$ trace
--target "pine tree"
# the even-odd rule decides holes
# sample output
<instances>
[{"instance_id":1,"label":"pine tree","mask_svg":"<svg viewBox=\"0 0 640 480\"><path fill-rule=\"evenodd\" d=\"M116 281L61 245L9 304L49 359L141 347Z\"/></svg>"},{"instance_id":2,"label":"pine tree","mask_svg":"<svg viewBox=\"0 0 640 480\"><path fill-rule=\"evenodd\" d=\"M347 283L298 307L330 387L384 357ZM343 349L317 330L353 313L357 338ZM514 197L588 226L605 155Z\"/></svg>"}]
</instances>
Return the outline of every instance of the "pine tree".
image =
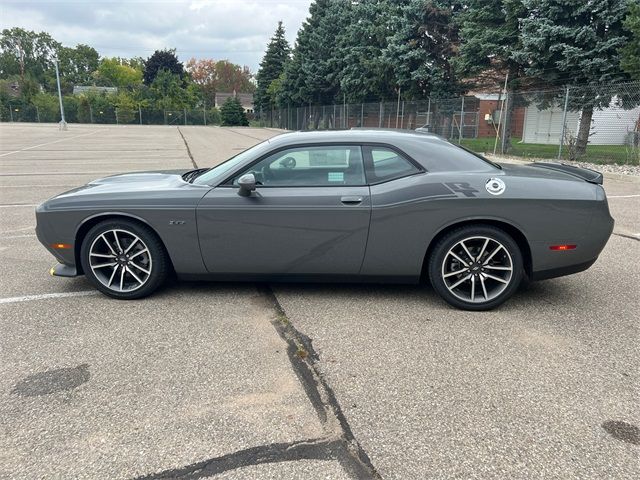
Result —
<instances>
[{"instance_id":1,"label":"pine tree","mask_svg":"<svg viewBox=\"0 0 640 480\"><path fill-rule=\"evenodd\" d=\"M640 80L640 3L631 4L629 11L625 20L624 25L627 30L631 34L631 38L627 45L621 51L622 56L621 63L622 67L632 78Z\"/></svg>"},{"instance_id":2,"label":"pine tree","mask_svg":"<svg viewBox=\"0 0 640 480\"><path fill-rule=\"evenodd\" d=\"M225 101L221 108L221 121L223 126L248 126L249 124L243 107L240 101L235 96L231 96Z\"/></svg>"},{"instance_id":3,"label":"pine tree","mask_svg":"<svg viewBox=\"0 0 640 480\"><path fill-rule=\"evenodd\" d=\"M389 47L390 29L402 6L407 0L382 0L375 2L361 2L354 5L351 11L351 20L342 34L336 39L337 48L337 55L342 59L341 63L342 69L339 73L340 90L346 95L347 101L376 101L395 97L397 84L394 78L394 64L395 58L385 58L384 52Z\"/></svg>"},{"instance_id":4,"label":"pine tree","mask_svg":"<svg viewBox=\"0 0 640 480\"><path fill-rule=\"evenodd\" d=\"M510 147L511 128L509 120L512 116L515 105L513 91L519 86L524 75L523 65L512 56L520 47L520 20L527 14L522 0L466 0L464 9L458 14L456 19L460 26L460 43L459 52L454 61L454 67L460 76L469 79L474 83L482 83L480 79L488 78L492 85L499 84L508 74L506 115L504 144L507 151Z\"/></svg>"},{"instance_id":5,"label":"pine tree","mask_svg":"<svg viewBox=\"0 0 640 480\"><path fill-rule=\"evenodd\" d=\"M258 112L269 109L276 104L276 100L269 92L271 84L279 78L283 73L290 54L290 47L285 37L285 30L281 21L280 21L276 30L267 47L266 52L260 64L260 67L256 75L257 85L256 91L254 97L254 110Z\"/></svg>"},{"instance_id":6,"label":"pine tree","mask_svg":"<svg viewBox=\"0 0 640 480\"><path fill-rule=\"evenodd\" d=\"M337 97L340 90L340 74L344 60L340 55L337 46L339 37L346 29L351 19L350 11L353 7L350 2L331 0L316 0L309 8L310 16L303 24L298 34L291 62L287 64L282 84L283 98L285 102L297 105L304 105L310 103L317 105L332 103Z\"/></svg>"},{"instance_id":7,"label":"pine tree","mask_svg":"<svg viewBox=\"0 0 640 480\"><path fill-rule=\"evenodd\" d=\"M610 85L629 78L621 69L621 49L627 45L631 38L623 23L630 5L630 0L530 0L526 2L528 11L521 21L522 26L520 47L512 52L511 58L525 67L525 73L548 86L579 85L570 96L572 109L582 109L576 145L577 155L583 155L586 151L594 108L606 108L617 93ZM623 107L635 106L627 103Z\"/></svg>"},{"instance_id":8,"label":"pine tree","mask_svg":"<svg viewBox=\"0 0 640 480\"><path fill-rule=\"evenodd\" d=\"M464 87L458 80L451 60L456 56L459 41L457 24L453 20L456 13L462 10L462 3L455 0L412 0L395 15L388 16L396 21L392 28L395 33L389 40L389 45L385 51L386 60L392 65L397 84L402 90L405 96L417 98L427 95L443 98L456 97L463 93Z\"/></svg>"},{"instance_id":9,"label":"pine tree","mask_svg":"<svg viewBox=\"0 0 640 480\"><path fill-rule=\"evenodd\" d=\"M460 27L460 47L456 60L456 67L460 74L476 80L478 76L491 70L503 78L508 73L513 85L524 73L521 63L513 58L513 52L520 48L520 19L525 16L526 11L522 0L468 0L456 19Z\"/></svg>"}]
</instances>

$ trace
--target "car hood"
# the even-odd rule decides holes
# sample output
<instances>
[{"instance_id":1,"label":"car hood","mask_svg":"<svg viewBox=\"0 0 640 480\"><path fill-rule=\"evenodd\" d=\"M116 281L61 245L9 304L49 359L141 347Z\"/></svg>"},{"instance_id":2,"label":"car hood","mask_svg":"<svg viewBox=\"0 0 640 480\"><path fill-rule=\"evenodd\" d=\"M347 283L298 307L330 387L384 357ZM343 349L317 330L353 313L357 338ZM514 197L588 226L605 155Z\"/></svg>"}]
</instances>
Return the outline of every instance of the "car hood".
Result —
<instances>
[{"instance_id":1,"label":"car hood","mask_svg":"<svg viewBox=\"0 0 640 480\"><path fill-rule=\"evenodd\" d=\"M39 206L38 210L65 209L75 208L86 209L116 207L120 208L137 207L145 205L162 206L193 206L211 187L204 185L195 185L184 181L181 176L186 170L138 172L110 176L94 180L83 186L62 193L48 200Z\"/></svg>"},{"instance_id":2,"label":"car hood","mask_svg":"<svg viewBox=\"0 0 640 480\"><path fill-rule=\"evenodd\" d=\"M182 180L181 176L189 170L185 169L179 170L151 171L127 173L114 175L94 180L88 183L88 185L104 185L123 184L136 185L153 183L151 184L165 184L168 182L172 183L179 179Z\"/></svg>"},{"instance_id":3,"label":"car hood","mask_svg":"<svg viewBox=\"0 0 640 480\"><path fill-rule=\"evenodd\" d=\"M174 189L182 185L190 185L182 179L181 175L189 170L183 170L151 171L120 174L96 179L89 182L85 185L63 193L54 198L62 198L72 196L117 193L141 192L148 191L159 191L169 189Z\"/></svg>"}]
</instances>

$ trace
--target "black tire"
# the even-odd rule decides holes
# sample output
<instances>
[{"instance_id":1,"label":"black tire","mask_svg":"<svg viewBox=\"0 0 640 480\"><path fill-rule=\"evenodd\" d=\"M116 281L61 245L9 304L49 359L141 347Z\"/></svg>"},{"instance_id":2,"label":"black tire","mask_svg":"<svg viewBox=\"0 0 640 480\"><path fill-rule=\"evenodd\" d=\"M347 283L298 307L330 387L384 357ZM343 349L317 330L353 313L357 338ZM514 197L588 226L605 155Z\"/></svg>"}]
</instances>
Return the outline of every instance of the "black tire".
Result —
<instances>
[{"instance_id":1,"label":"black tire","mask_svg":"<svg viewBox=\"0 0 640 480\"><path fill-rule=\"evenodd\" d=\"M82 242L80 257L82 267L86 277L99 291L110 297L123 300L139 299L148 296L160 287L164 282L170 269L169 260L163 245L157 235L149 227L137 222L124 219L105 220L91 228ZM107 266L103 268L95 263L102 257L112 257L116 258L103 258L106 263L117 262L117 267ZM120 252L124 254L127 247L131 247L131 256L138 259L124 259ZM91 252L92 245L95 251L102 248L102 253ZM113 284L106 279L116 276ZM95 259L93 267L90 262L90 258ZM138 237L138 242L132 241L133 237ZM121 246L120 250L116 247L116 243ZM122 283L118 282L122 274ZM118 289L123 284L123 290ZM111 246L107 244L107 237ZM143 246L148 251L143 251Z\"/></svg>"},{"instance_id":2,"label":"black tire","mask_svg":"<svg viewBox=\"0 0 640 480\"><path fill-rule=\"evenodd\" d=\"M453 230L440 239L433 249L428 264L429 277L434 290L449 304L460 309L475 311L490 310L502 304L514 294L521 285L524 274L522 254L517 244L510 235L498 228L486 225L469 225ZM498 250L496 254L489 259L489 254L481 248L486 239L490 239L487 250ZM471 257L464 250L458 250L463 240ZM458 288L451 288L460 281L463 281ZM455 255L457 251L457 257L465 262L458 262ZM497 249L498 244L503 249Z\"/></svg>"}]
</instances>

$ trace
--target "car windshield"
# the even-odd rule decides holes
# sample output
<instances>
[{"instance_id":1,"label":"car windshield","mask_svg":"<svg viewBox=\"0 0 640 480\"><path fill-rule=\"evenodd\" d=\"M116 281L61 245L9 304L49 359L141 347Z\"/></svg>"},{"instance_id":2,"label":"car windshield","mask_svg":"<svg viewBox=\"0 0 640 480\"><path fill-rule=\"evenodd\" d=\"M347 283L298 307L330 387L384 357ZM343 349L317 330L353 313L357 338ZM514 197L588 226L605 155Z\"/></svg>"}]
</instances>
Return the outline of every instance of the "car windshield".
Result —
<instances>
[{"instance_id":1,"label":"car windshield","mask_svg":"<svg viewBox=\"0 0 640 480\"><path fill-rule=\"evenodd\" d=\"M226 176L231 171L236 167L246 161L252 158L256 158L268 148L269 142L268 140L256 145L234 156L222 163L210 169L204 173L196 177L193 181L194 184L207 185L212 185L218 182Z\"/></svg>"}]
</instances>

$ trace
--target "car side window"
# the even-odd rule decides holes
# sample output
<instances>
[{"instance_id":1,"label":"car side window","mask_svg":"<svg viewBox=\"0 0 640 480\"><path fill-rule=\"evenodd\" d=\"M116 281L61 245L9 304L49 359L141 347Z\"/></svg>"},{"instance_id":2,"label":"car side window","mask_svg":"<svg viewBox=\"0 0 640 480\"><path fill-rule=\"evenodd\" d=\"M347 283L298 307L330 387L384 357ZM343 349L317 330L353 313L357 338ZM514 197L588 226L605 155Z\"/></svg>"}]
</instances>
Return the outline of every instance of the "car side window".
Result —
<instances>
[{"instance_id":1,"label":"car side window","mask_svg":"<svg viewBox=\"0 0 640 480\"><path fill-rule=\"evenodd\" d=\"M291 186L361 186L366 184L361 146L332 146L297 147L279 151L265 158L235 177L233 183L237 184L238 178L247 173L253 173L258 185L267 187L274 186L282 187Z\"/></svg>"},{"instance_id":2,"label":"car side window","mask_svg":"<svg viewBox=\"0 0 640 480\"><path fill-rule=\"evenodd\" d=\"M391 149L382 147L369 147L372 163L369 181L372 183L391 180L411 175L420 172L418 168L406 158L397 152Z\"/></svg>"}]
</instances>

